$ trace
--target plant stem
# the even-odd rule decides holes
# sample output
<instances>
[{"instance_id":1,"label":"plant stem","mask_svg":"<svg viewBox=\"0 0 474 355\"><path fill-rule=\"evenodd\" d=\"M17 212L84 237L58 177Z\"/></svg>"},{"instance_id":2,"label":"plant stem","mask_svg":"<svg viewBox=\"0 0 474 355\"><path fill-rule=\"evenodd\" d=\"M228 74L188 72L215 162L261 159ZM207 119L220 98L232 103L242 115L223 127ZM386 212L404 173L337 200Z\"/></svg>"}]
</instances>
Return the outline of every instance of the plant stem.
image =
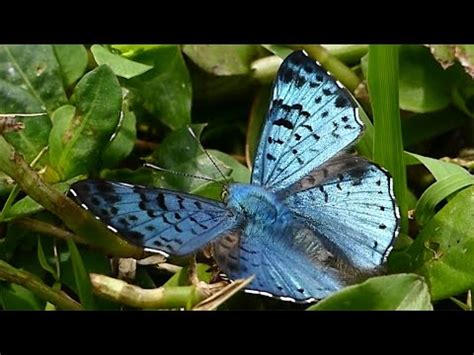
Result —
<instances>
[{"instance_id":1,"label":"plant stem","mask_svg":"<svg viewBox=\"0 0 474 355\"><path fill-rule=\"evenodd\" d=\"M108 230L104 224L97 220L90 214L64 195L44 182L41 178L7 142L0 135L0 169L16 181L21 189L36 201L63 220L64 223L73 231L85 239L92 245L96 246L108 253L118 256L139 258L143 255L143 250L137 246L131 245Z\"/></svg>"},{"instance_id":2,"label":"plant stem","mask_svg":"<svg viewBox=\"0 0 474 355\"><path fill-rule=\"evenodd\" d=\"M320 45L301 45L296 48L301 48L307 51L309 55L319 61L321 65L344 84L349 90L353 93L359 85L361 81L359 77L348 67L344 63L334 56L329 53L329 51Z\"/></svg>"},{"instance_id":3,"label":"plant stem","mask_svg":"<svg viewBox=\"0 0 474 355\"><path fill-rule=\"evenodd\" d=\"M81 310L82 308L80 304L65 295L65 294L46 285L34 275L26 271L17 269L0 259L0 279L2 279L22 286L34 293L39 297L57 306L58 308L66 310Z\"/></svg>"},{"instance_id":4,"label":"plant stem","mask_svg":"<svg viewBox=\"0 0 474 355\"><path fill-rule=\"evenodd\" d=\"M72 233L68 231L55 226L46 222L41 221L26 217L13 220L12 219L12 223L17 224L21 226L30 230L38 232L43 234L52 236L60 239L65 240L71 239L78 243L83 244L88 244L88 242L84 239L79 236Z\"/></svg>"},{"instance_id":5,"label":"plant stem","mask_svg":"<svg viewBox=\"0 0 474 355\"><path fill-rule=\"evenodd\" d=\"M168 309L184 308L189 304L190 300L192 305L197 304L205 298L205 292L194 286L176 286L161 287L154 289L143 289L137 286L129 284L127 282L103 275L97 274L90 274L92 284L94 293L113 301L133 307L151 309L151 308Z\"/></svg>"}]
</instances>

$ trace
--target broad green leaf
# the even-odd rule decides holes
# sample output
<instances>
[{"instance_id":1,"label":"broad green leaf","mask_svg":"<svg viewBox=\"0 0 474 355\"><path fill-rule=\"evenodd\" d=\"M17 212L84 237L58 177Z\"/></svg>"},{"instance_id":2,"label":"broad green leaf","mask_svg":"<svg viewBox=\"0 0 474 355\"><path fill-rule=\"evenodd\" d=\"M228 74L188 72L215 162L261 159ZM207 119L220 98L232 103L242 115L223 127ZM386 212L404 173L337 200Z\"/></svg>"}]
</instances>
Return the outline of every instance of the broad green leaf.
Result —
<instances>
[{"instance_id":1,"label":"broad green leaf","mask_svg":"<svg viewBox=\"0 0 474 355\"><path fill-rule=\"evenodd\" d=\"M138 53L130 59L154 68L141 75L125 81L125 85L131 90L132 101L143 106L148 111L172 129L176 129L184 126L190 123L192 92L190 77L179 47L180 46L162 46Z\"/></svg>"},{"instance_id":2,"label":"broad green leaf","mask_svg":"<svg viewBox=\"0 0 474 355\"><path fill-rule=\"evenodd\" d=\"M422 113L439 110L447 107L451 101L449 75L443 70L432 56L428 48L421 46L405 45L400 47L400 108L409 111Z\"/></svg>"},{"instance_id":3,"label":"broad green leaf","mask_svg":"<svg viewBox=\"0 0 474 355\"><path fill-rule=\"evenodd\" d=\"M102 149L106 146L116 127L119 120L122 98L120 85L110 68L106 66L100 66L84 76L77 85L74 94L76 107L68 105L59 108L53 115L53 127L49 140L50 149L49 154L51 167L59 174L62 180L87 172L97 166Z\"/></svg>"},{"instance_id":4,"label":"broad green leaf","mask_svg":"<svg viewBox=\"0 0 474 355\"><path fill-rule=\"evenodd\" d=\"M223 178L210 159L202 150L195 138L191 136L186 127L173 132L167 136L153 154L153 158L160 167L195 176L200 176L218 181L219 183L204 180L187 176L178 176L174 174L163 172L158 172L154 173L155 179L154 186L159 186L172 189L189 192L212 198L219 198L222 188ZM212 158L221 172L227 177L231 174L231 168L215 156ZM193 130L198 138L198 140L205 125L201 124L192 126Z\"/></svg>"},{"instance_id":5,"label":"broad green leaf","mask_svg":"<svg viewBox=\"0 0 474 355\"><path fill-rule=\"evenodd\" d=\"M400 46L399 61L399 92L400 108L404 110L420 113L430 112L442 109L447 107L451 101L450 87L451 86L449 73L445 72L431 55L428 48L417 45L404 45ZM368 78L368 68L369 62L368 54L361 59L361 67L365 77Z\"/></svg>"},{"instance_id":6,"label":"broad green leaf","mask_svg":"<svg viewBox=\"0 0 474 355\"><path fill-rule=\"evenodd\" d=\"M88 61L88 56L86 48L82 45L54 45L53 47L60 69L62 75L62 79L65 87L68 87L77 81L84 73L87 67Z\"/></svg>"},{"instance_id":7,"label":"broad green leaf","mask_svg":"<svg viewBox=\"0 0 474 355\"><path fill-rule=\"evenodd\" d=\"M73 240L67 240L68 248L71 256L71 260L73 268L77 289L81 304L85 310L91 310L95 309L95 304L89 274L86 269L78 249Z\"/></svg>"},{"instance_id":8,"label":"broad green leaf","mask_svg":"<svg viewBox=\"0 0 474 355\"><path fill-rule=\"evenodd\" d=\"M428 288L422 277L412 274L400 274L387 276L373 277L360 284L347 287L312 306L307 309L311 310L433 310L430 300L430 296Z\"/></svg>"},{"instance_id":9,"label":"broad green leaf","mask_svg":"<svg viewBox=\"0 0 474 355\"><path fill-rule=\"evenodd\" d=\"M176 286L186 286L190 285L189 276L189 266L185 266L178 272L173 275L164 285L169 287ZM199 263L196 265L197 269L197 273L199 280L208 283L211 281L212 273L208 271L210 267L206 264Z\"/></svg>"},{"instance_id":10,"label":"broad green leaf","mask_svg":"<svg viewBox=\"0 0 474 355\"><path fill-rule=\"evenodd\" d=\"M107 64L111 68L115 75L128 79L138 76L152 69L152 66L136 62L125 58L119 55L112 53L105 48L99 45L94 45L91 47L91 51L94 56L95 61L100 65Z\"/></svg>"},{"instance_id":11,"label":"broad green leaf","mask_svg":"<svg viewBox=\"0 0 474 355\"><path fill-rule=\"evenodd\" d=\"M0 303L4 310L43 310L44 308L45 302L41 300L34 294L27 289L19 285L11 283L9 284L0 282Z\"/></svg>"},{"instance_id":12,"label":"broad green leaf","mask_svg":"<svg viewBox=\"0 0 474 355\"><path fill-rule=\"evenodd\" d=\"M424 276L426 281L429 286L433 300L438 300L453 296L474 288L474 185L461 191L444 206L426 225L410 247L400 256L389 261L389 267L395 272L414 272Z\"/></svg>"},{"instance_id":13,"label":"broad green leaf","mask_svg":"<svg viewBox=\"0 0 474 355\"><path fill-rule=\"evenodd\" d=\"M6 216L5 221L8 221L17 218L26 216L44 210L44 207L30 197L30 196L26 196L13 204ZM58 191L64 192L68 191L70 185L82 178L81 176L77 176L67 181L54 184L54 186Z\"/></svg>"},{"instance_id":14,"label":"broad green leaf","mask_svg":"<svg viewBox=\"0 0 474 355\"><path fill-rule=\"evenodd\" d=\"M37 105L37 112L46 112L50 114L57 108L67 102L66 94L63 87L60 68L52 47L49 45L2 45L0 48L0 79L14 86L19 90L23 90L26 95L30 97ZM9 97L15 102L15 97L10 94Z\"/></svg>"},{"instance_id":15,"label":"broad green leaf","mask_svg":"<svg viewBox=\"0 0 474 355\"><path fill-rule=\"evenodd\" d=\"M208 150L212 157L217 158L217 160L223 163L228 167L232 169L230 176L233 182L246 183L250 183L250 170L243 165L231 156L220 151L216 150Z\"/></svg>"},{"instance_id":16,"label":"broad green leaf","mask_svg":"<svg viewBox=\"0 0 474 355\"><path fill-rule=\"evenodd\" d=\"M251 45L184 45L182 49L185 54L198 66L205 71L211 74L219 76L245 75L250 73L250 64L256 59L262 56L263 52L259 46Z\"/></svg>"},{"instance_id":17,"label":"broad green leaf","mask_svg":"<svg viewBox=\"0 0 474 355\"><path fill-rule=\"evenodd\" d=\"M465 174L454 174L436 182L425 190L419 200L416 206L416 219L419 225L425 225L435 213L435 209L439 203L456 192L470 185L474 185L474 176L470 176Z\"/></svg>"},{"instance_id":18,"label":"broad green leaf","mask_svg":"<svg viewBox=\"0 0 474 355\"><path fill-rule=\"evenodd\" d=\"M111 167L115 166L132 152L136 139L137 132L136 129L136 117L133 111L130 111L124 103L120 119L116 128L116 130L110 141L103 151L101 159L103 167Z\"/></svg>"}]
</instances>

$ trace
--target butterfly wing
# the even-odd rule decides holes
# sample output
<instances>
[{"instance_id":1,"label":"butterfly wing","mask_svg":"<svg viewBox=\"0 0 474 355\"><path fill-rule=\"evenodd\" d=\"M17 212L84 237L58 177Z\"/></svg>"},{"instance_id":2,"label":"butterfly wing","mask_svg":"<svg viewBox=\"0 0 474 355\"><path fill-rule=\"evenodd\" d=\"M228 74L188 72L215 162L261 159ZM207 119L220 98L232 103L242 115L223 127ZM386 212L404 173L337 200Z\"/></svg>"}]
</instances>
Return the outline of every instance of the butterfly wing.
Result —
<instances>
[{"instance_id":1,"label":"butterfly wing","mask_svg":"<svg viewBox=\"0 0 474 355\"><path fill-rule=\"evenodd\" d=\"M219 268L232 280L256 276L246 289L247 293L255 293L278 298L287 301L308 302L323 298L343 287L352 276L339 268L336 259L318 240L310 230L303 228L295 228L291 239L281 237L272 240L269 236L256 235L251 226L243 231L233 231L214 242L214 251Z\"/></svg>"},{"instance_id":2,"label":"butterfly wing","mask_svg":"<svg viewBox=\"0 0 474 355\"><path fill-rule=\"evenodd\" d=\"M232 226L234 222L234 216L220 202L170 190L152 188L100 180L83 180L72 185L70 192L81 205L107 224L109 229L118 233L134 244L174 255L184 255L194 252Z\"/></svg>"},{"instance_id":3,"label":"butterfly wing","mask_svg":"<svg viewBox=\"0 0 474 355\"><path fill-rule=\"evenodd\" d=\"M363 129L363 125L358 117L357 106L348 91L318 64L301 51L297 51L288 56L281 65L274 84L272 98L256 155L252 175L252 183L264 186L274 191L280 190L293 184L351 144L359 137Z\"/></svg>"},{"instance_id":4,"label":"butterfly wing","mask_svg":"<svg viewBox=\"0 0 474 355\"><path fill-rule=\"evenodd\" d=\"M362 158L348 155L342 155L331 160L282 193L282 197L290 209L316 233L321 241L331 252L348 261L354 266L361 269L372 269L384 262L391 247L393 241L398 232L400 215L394 196L392 179L386 171Z\"/></svg>"}]
</instances>

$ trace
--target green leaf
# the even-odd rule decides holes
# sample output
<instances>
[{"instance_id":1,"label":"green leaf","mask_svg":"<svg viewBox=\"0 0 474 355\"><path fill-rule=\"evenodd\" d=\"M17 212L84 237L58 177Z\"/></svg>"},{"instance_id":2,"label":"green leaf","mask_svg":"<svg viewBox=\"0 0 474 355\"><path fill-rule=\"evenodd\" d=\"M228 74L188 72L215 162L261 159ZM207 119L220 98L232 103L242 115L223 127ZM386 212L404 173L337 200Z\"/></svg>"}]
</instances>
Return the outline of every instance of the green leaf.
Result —
<instances>
[{"instance_id":1,"label":"green leaf","mask_svg":"<svg viewBox=\"0 0 474 355\"><path fill-rule=\"evenodd\" d=\"M449 131L459 127L466 123L467 117L458 110L451 107L446 109L433 112L418 114L402 119L403 142L406 147L416 144L441 135Z\"/></svg>"},{"instance_id":2,"label":"green leaf","mask_svg":"<svg viewBox=\"0 0 474 355\"><path fill-rule=\"evenodd\" d=\"M347 287L314 305L308 308L310 310L432 310L428 288L422 277L412 274L395 275L383 276L371 278L360 284Z\"/></svg>"},{"instance_id":3,"label":"green leaf","mask_svg":"<svg viewBox=\"0 0 474 355\"><path fill-rule=\"evenodd\" d=\"M87 51L83 45L54 45L53 47L58 63L59 61L60 70L62 74L62 79L65 87L69 87L79 79L84 73L87 67L88 61L88 56Z\"/></svg>"},{"instance_id":4,"label":"green leaf","mask_svg":"<svg viewBox=\"0 0 474 355\"><path fill-rule=\"evenodd\" d=\"M461 191L444 206L427 224L411 246L404 252L404 256L397 259L389 260L389 267L396 272L414 272L424 276L430 288L433 301L453 296L474 288L474 265L472 261L474 257L474 185Z\"/></svg>"},{"instance_id":5,"label":"green leaf","mask_svg":"<svg viewBox=\"0 0 474 355\"><path fill-rule=\"evenodd\" d=\"M437 181L425 190L419 200L416 206L416 219L419 224L423 225L427 223L435 213L435 209L439 203L454 193L466 187L474 184L474 176L468 176L464 174L456 174Z\"/></svg>"},{"instance_id":6,"label":"green leaf","mask_svg":"<svg viewBox=\"0 0 474 355\"><path fill-rule=\"evenodd\" d=\"M45 302L41 300L33 293L27 289L19 285L11 283L9 284L0 281L0 299L2 306L3 310L43 310L44 308Z\"/></svg>"},{"instance_id":7,"label":"green leaf","mask_svg":"<svg viewBox=\"0 0 474 355\"><path fill-rule=\"evenodd\" d=\"M221 76L246 75L250 73L250 64L256 59L262 56L263 52L258 46L252 45L184 45L182 49L185 54L198 66L205 71L213 75Z\"/></svg>"},{"instance_id":8,"label":"green leaf","mask_svg":"<svg viewBox=\"0 0 474 355\"><path fill-rule=\"evenodd\" d=\"M101 159L103 167L111 167L115 166L129 155L133 150L137 135L136 124L136 115L126 107L123 106L121 118L118 123L115 133L110 141L103 151Z\"/></svg>"},{"instance_id":9,"label":"green leaf","mask_svg":"<svg viewBox=\"0 0 474 355\"><path fill-rule=\"evenodd\" d=\"M189 266L185 266L178 272L173 275L164 285L165 286L173 287L180 286L188 286L191 284L189 280ZM199 280L209 283L211 281L212 273L208 271L209 269L209 265L200 263L196 264L197 269L197 273Z\"/></svg>"},{"instance_id":10,"label":"green leaf","mask_svg":"<svg viewBox=\"0 0 474 355\"><path fill-rule=\"evenodd\" d=\"M455 164L424 156L413 153L406 152L408 155L414 158L420 162L432 173L436 180L442 180L448 177L451 177L458 174L463 175L470 176L469 172L460 166Z\"/></svg>"},{"instance_id":11,"label":"green leaf","mask_svg":"<svg viewBox=\"0 0 474 355\"><path fill-rule=\"evenodd\" d=\"M212 149L208 151L213 158L216 158L216 160L224 164L232 170L230 177L234 182L243 183L250 183L250 174L251 176L250 170L235 159L231 156L220 151Z\"/></svg>"},{"instance_id":12,"label":"green leaf","mask_svg":"<svg viewBox=\"0 0 474 355\"><path fill-rule=\"evenodd\" d=\"M95 309L94 297L92 293L92 288L89 275L85 267L78 249L75 244L73 240L67 240L68 247L71 257L72 264L75 278L79 297L82 305L85 310L91 310Z\"/></svg>"},{"instance_id":13,"label":"green leaf","mask_svg":"<svg viewBox=\"0 0 474 355\"><path fill-rule=\"evenodd\" d=\"M128 45L111 45L110 47L112 48L120 51L122 56L129 58L140 54L146 51L153 50L161 47L164 45L132 45L126 44Z\"/></svg>"},{"instance_id":14,"label":"green leaf","mask_svg":"<svg viewBox=\"0 0 474 355\"><path fill-rule=\"evenodd\" d=\"M94 56L95 61L100 65L107 64L111 68L115 75L128 79L138 76L148 71L153 68L153 66L142 64L122 57L122 56L112 53L105 48L99 45L94 45L91 47L91 51Z\"/></svg>"},{"instance_id":15,"label":"green leaf","mask_svg":"<svg viewBox=\"0 0 474 355\"><path fill-rule=\"evenodd\" d=\"M394 189L398 204L400 208L401 220L401 231L406 232L408 227L406 189L407 184L406 169L403 152L403 140L401 130L400 114L398 104L398 95L399 91L398 84L399 73L398 58L398 46L386 45L371 45L369 48L369 56L368 79L370 97L373 111L374 129L373 159L390 172L394 180Z\"/></svg>"},{"instance_id":16,"label":"green leaf","mask_svg":"<svg viewBox=\"0 0 474 355\"><path fill-rule=\"evenodd\" d=\"M354 65L358 64L363 56L367 54L368 50L368 45L323 45L324 48L328 50L330 54L334 56L343 62L350 65Z\"/></svg>"},{"instance_id":17,"label":"green leaf","mask_svg":"<svg viewBox=\"0 0 474 355\"><path fill-rule=\"evenodd\" d=\"M53 118L54 123L49 140L50 149L49 154L51 167L59 174L62 180L81 174L86 173L97 166L102 149L106 146L116 127L120 114L122 99L121 88L113 72L106 66L100 66L84 76L77 85L74 94L75 103L77 108L67 105L60 108L54 113Z\"/></svg>"},{"instance_id":18,"label":"green leaf","mask_svg":"<svg viewBox=\"0 0 474 355\"><path fill-rule=\"evenodd\" d=\"M37 252L38 260L42 268L49 273L57 280L58 276L56 272L49 263L44 252L41 241L41 238L38 237L38 243Z\"/></svg>"},{"instance_id":19,"label":"green leaf","mask_svg":"<svg viewBox=\"0 0 474 355\"><path fill-rule=\"evenodd\" d=\"M187 174L209 178L218 182L211 182L200 179L187 176L177 176L171 173L159 172L153 172L154 180L152 185L167 188L194 193L211 198L219 198L222 190L222 186L223 178L210 159L202 150L194 137L193 138L186 127L173 132L166 137L152 155L156 162L161 167ZM223 174L227 177L231 177L234 181L247 182L251 179L249 170L239 163L233 158L224 153L212 150L208 152ZM192 125L193 130L199 139L205 124Z\"/></svg>"},{"instance_id":20,"label":"green leaf","mask_svg":"<svg viewBox=\"0 0 474 355\"><path fill-rule=\"evenodd\" d=\"M30 196L26 196L13 204L9 210L4 220L7 221L17 218L26 216L44 210L44 207L30 197ZM57 183L53 185L56 189L62 192L65 192L69 190L70 185L79 180L82 179L82 176L77 176L64 182Z\"/></svg>"},{"instance_id":21,"label":"green leaf","mask_svg":"<svg viewBox=\"0 0 474 355\"><path fill-rule=\"evenodd\" d=\"M281 45L262 45L263 47L272 53L279 56L280 58L284 59L294 51L295 50L287 46Z\"/></svg>"},{"instance_id":22,"label":"green leaf","mask_svg":"<svg viewBox=\"0 0 474 355\"><path fill-rule=\"evenodd\" d=\"M35 102L36 106L34 111L29 111L24 113L42 112L46 111L50 114L57 108L67 102L66 95L62 84L62 80L59 65L51 45L4 45L0 47L0 80L4 81L14 86L19 90L24 92L25 96L29 96L30 100ZM10 94L9 96L15 101L15 97ZM13 112L9 110L5 112Z\"/></svg>"},{"instance_id":23,"label":"green leaf","mask_svg":"<svg viewBox=\"0 0 474 355\"><path fill-rule=\"evenodd\" d=\"M246 156L247 164L253 164L255 155L257 151L260 137L266 115L268 110L270 97L271 97L271 86L263 86L257 93L255 97L251 108L248 126L246 134Z\"/></svg>"},{"instance_id":24,"label":"green leaf","mask_svg":"<svg viewBox=\"0 0 474 355\"><path fill-rule=\"evenodd\" d=\"M421 46L405 45L400 47L400 108L409 111L422 113L439 110L447 107L451 100L449 76L438 64L430 53L428 48Z\"/></svg>"},{"instance_id":25,"label":"green leaf","mask_svg":"<svg viewBox=\"0 0 474 355\"><path fill-rule=\"evenodd\" d=\"M468 116L474 119L474 81L472 77L461 71L459 67L454 67L453 70L453 74L452 74L456 82L452 94L453 103L457 108Z\"/></svg>"},{"instance_id":26,"label":"green leaf","mask_svg":"<svg viewBox=\"0 0 474 355\"><path fill-rule=\"evenodd\" d=\"M137 104L142 104L144 108L172 129L183 127L191 122L191 110L192 88L189 74L181 53L179 46L162 46L141 52L131 58L135 61L154 67L152 69L141 75L125 81L125 85L130 88L132 96L132 101Z\"/></svg>"}]
</instances>

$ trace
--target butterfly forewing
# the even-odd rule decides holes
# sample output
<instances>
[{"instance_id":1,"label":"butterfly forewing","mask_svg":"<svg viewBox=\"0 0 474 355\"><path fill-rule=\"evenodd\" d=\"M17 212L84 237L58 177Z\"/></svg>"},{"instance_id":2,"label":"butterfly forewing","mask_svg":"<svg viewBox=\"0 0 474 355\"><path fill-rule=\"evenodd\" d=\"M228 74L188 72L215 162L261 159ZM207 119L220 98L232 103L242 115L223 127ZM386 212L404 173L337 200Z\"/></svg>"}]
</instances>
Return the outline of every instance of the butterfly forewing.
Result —
<instances>
[{"instance_id":1,"label":"butterfly forewing","mask_svg":"<svg viewBox=\"0 0 474 355\"><path fill-rule=\"evenodd\" d=\"M257 152L252 173L252 183L264 186L274 191L283 189L293 184L351 144L360 136L363 126L358 117L357 106L348 92L317 63L299 50L288 56L284 61L281 66L274 84L270 106Z\"/></svg>"},{"instance_id":2,"label":"butterfly forewing","mask_svg":"<svg viewBox=\"0 0 474 355\"><path fill-rule=\"evenodd\" d=\"M220 202L169 190L131 185L100 180L85 180L74 184L71 188L71 193L83 207L89 210L108 225L109 229L118 233L134 244L174 255L184 255L194 252L229 228L233 226L235 218Z\"/></svg>"}]
</instances>

